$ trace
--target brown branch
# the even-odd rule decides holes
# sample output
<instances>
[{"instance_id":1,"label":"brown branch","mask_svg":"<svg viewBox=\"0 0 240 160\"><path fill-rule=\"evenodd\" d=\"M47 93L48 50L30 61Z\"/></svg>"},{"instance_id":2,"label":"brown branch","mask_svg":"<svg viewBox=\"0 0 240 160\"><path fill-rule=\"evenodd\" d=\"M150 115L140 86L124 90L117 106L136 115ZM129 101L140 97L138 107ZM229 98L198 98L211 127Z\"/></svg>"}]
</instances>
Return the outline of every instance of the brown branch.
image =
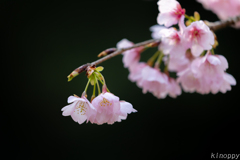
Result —
<instances>
[{"instance_id":1,"label":"brown branch","mask_svg":"<svg viewBox=\"0 0 240 160\"><path fill-rule=\"evenodd\" d=\"M206 23L212 31L216 31L223 28L227 28L226 27L235 25L236 23L240 21L240 15L237 15L239 16L228 18L229 19L213 22L204 21L206 22Z\"/></svg>"},{"instance_id":2,"label":"brown branch","mask_svg":"<svg viewBox=\"0 0 240 160\"><path fill-rule=\"evenodd\" d=\"M150 40L149 40L142 42L136 44L130 47L119 49L118 49L114 52L98 60L91 63L91 66L95 65L95 66L113 57L115 57L115 56L120 54L127 50L128 50L142 46L145 46L151 43L157 42L161 40L156 39L152 39Z\"/></svg>"},{"instance_id":3,"label":"brown branch","mask_svg":"<svg viewBox=\"0 0 240 160\"><path fill-rule=\"evenodd\" d=\"M152 39L150 40L145 41L138 43L137 43L130 47L119 49L115 49L117 50L113 52L109 52L110 54L91 63L87 63L77 68L69 75L68 76L68 81L70 81L79 74L85 71L86 71L89 66L96 66L103 62L116 56L124 52L125 51L135 48L143 46L145 46L153 44L152 46L155 46L156 43L160 43L162 41L158 39ZM235 17L220 21L212 22L205 21L205 22L209 27L212 31L216 31L223 28L234 25L235 24L240 21L240 15ZM105 51L107 51L106 49Z\"/></svg>"},{"instance_id":4,"label":"brown branch","mask_svg":"<svg viewBox=\"0 0 240 160\"><path fill-rule=\"evenodd\" d=\"M152 43L152 44L155 43L160 43L160 40L158 39L150 39L152 40L148 40L143 42L137 43L130 47L119 49L118 49L114 52L113 52L110 54L91 63L88 63L81 66L77 68L69 75L68 76L68 81L70 81L79 74L87 70L88 66L96 66L101 63L118 55L124 52L124 51L139 47L148 45Z\"/></svg>"}]
</instances>

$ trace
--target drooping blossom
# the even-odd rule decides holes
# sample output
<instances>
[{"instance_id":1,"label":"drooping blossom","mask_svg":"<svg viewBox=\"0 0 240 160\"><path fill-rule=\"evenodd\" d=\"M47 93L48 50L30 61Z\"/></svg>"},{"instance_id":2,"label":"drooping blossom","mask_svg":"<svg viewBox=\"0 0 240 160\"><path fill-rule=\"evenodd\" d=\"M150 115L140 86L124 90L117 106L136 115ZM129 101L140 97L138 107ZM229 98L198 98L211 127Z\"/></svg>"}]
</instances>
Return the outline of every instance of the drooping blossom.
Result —
<instances>
[{"instance_id":1,"label":"drooping blossom","mask_svg":"<svg viewBox=\"0 0 240 160\"><path fill-rule=\"evenodd\" d=\"M182 9L181 6L178 1L174 0L159 0L157 4L158 4L158 8L160 12L158 15L157 20L158 24L161 25L166 25L164 26L169 27L173 25L178 23L179 19L185 14L185 9Z\"/></svg>"},{"instance_id":2,"label":"drooping blossom","mask_svg":"<svg viewBox=\"0 0 240 160\"><path fill-rule=\"evenodd\" d=\"M231 85L236 85L236 81L233 76L225 72L225 71L228 67L228 65L227 61L224 56L218 55L211 55L211 52L209 52L203 57L199 57L194 60L193 61L190 67L183 71L177 74L179 75L178 82L180 82L184 90L188 92L192 92L195 91L202 94L207 94L211 92L211 93L215 94L220 91L220 92L224 93L228 90L231 90Z\"/></svg>"},{"instance_id":3,"label":"drooping blossom","mask_svg":"<svg viewBox=\"0 0 240 160\"><path fill-rule=\"evenodd\" d=\"M95 111L96 110L94 106L83 96L82 98L74 96L69 96L68 99L68 103L70 103L72 104L68 105L61 109L61 111L63 111L62 115L64 116L68 116L70 115L74 121L79 123L80 124L81 124L87 120L88 120L90 115L92 115Z\"/></svg>"},{"instance_id":4,"label":"drooping blossom","mask_svg":"<svg viewBox=\"0 0 240 160\"><path fill-rule=\"evenodd\" d=\"M212 32L211 32L209 28L204 22L200 20L201 21L196 21L192 23L184 29L183 33L183 37L186 42L186 46L190 48L192 53L195 57L197 57L205 50L209 50L211 49L213 44L214 44L214 36Z\"/></svg>"},{"instance_id":5,"label":"drooping blossom","mask_svg":"<svg viewBox=\"0 0 240 160\"><path fill-rule=\"evenodd\" d=\"M213 12L220 18L218 19L222 19L222 20L226 19L230 17L238 16L240 13L240 1L238 0L196 0L201 3L204 7L205 8L212 11ZM240 26L240 22L238 22L235 26L235 27L239 28Z\"/></svg>"},{"instance_id":6,"label":"drooping blossom","mask_svg":"<svg viewBox=\"0 0 240 160\"><path fill-rule=\"evenodd\" d=\"M200 84L199 79L195 77L190 67L186 68L186 69L182 71L177 73L177 74L179 77L177 78L177 82L181 84L182 87L185 92L189 92L192 93L199 90L201 88Z\"/></svg>"},{"instance_id":7,"label":"drooping blossom","mask_svg":"<svg viewBox=\"0 0 240 160\"><path fill-rule=\"evenodd\" d=\"M166 55L170 54L171 56L178 57L184 56L185 53L187 49L186 45L183 43L186 41L184 41L180 32L173 28L169 28L167 29L163 29L160 31L161 37L161 42L159 46L159 50L162 50L165 55Z\"/></svg>"},{"instance_id":8,"label":"drooping blossom","mask_svg":"<svg viewBox=\"0 0 240 160\"><path fill-rule=\"evenodd\" d=\"M137 47L139 48L134 48L126 51L124 52L123 53L123 60L124 66L125 68L129 67L133 65L139 61L141 52L143 48L144 47ZM118 49L130 47L134 45L134 43L129 41L130 40L124 39L123 39L117 43L117 47Z\"/></svg>"},{"instance_id":9,"label":"drooping blossom","mask_svg":"<svg viewBox=\"0 0 240 160\"><path fill-rule=\"evenodd\" d=\"M107 93L102 93L92 100L92 104L96 109L94 116L90 116L89 121L92 123L100 124L99 125L104 123L111 124L112 124L117 121L117 122L121 122L121 120L123 120L127 118L127 114L129 114L136 111L132 106L130 103L123 101L119 101L119 97L116 96L111 93L105 92Z\"/></svg>"},{"instance_id":10,"label":"drooping blossom","mask_svg":"<svg viewBox=\"0 0 240 160\"><path fill-rule=\"evenodd\" d=\"M168 92L168 86L167 88L168 83L168 79L167 75L161 72L160 71L159 69L150 67L151 66L147 66L143 68L141 72L141 79L138 81L137 82L138 87L142 88L144 94L148 92L152 93L152 94L158 98L164 98L167 96Z\"/></svg>"},{"instance_id":11,"label":"drooping blossom","mask_svg":"<svg viewBox=\"0 0 240 160\"><path fill-rule=\"evenodd\" d=\"M181 94L181 89L179 85L175 80L175 79L169 77L164 73L160 72L160 69L151 67L145 63L144 62L140 62L130 69L130 73L128 77L132 82L136 82L138 87L143 89L143 92L144 94L148 92L152 93L154 96L160 99L160 98L164 98L168 95L174 98L179 95Z\"/></svg>"},{"instance_id":12,"label":"drooping blossom","mask_svg":"<svg viewBox=\"0 0 240 160\"><path fill-rule=\"evenodd\" d=\"M130 72L128 76L129 80L133 82L137 82L141 80L142 78L142 72L143 68L147 67L148 66L147 64L143 62L138 62L140 63L137 63L133 65L129 68L129 72Z\"/></svg>"}]
</instances>

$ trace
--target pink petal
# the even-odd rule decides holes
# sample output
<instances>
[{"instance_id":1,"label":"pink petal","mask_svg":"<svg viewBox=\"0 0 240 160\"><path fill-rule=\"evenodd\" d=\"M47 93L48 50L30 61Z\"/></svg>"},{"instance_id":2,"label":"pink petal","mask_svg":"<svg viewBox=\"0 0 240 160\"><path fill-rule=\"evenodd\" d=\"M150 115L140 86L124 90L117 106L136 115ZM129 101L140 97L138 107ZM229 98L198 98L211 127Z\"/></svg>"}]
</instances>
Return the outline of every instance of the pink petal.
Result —
<instances>
[{"instance_id":1,"label":"pink petal","mask_svg":"<svg viewBox=\"0 0 240 160\"><path fill-rule=\"evenodd\" d=\"M173 14L169 13L159 13L157 19L158 24L161 25L166 25L164 26L169 27L173 25L178 23L178 19L175 17L171 15Z\"/></svg>"},{"instance_id":2,"label":"pink petal","mask_svg":"<svg viewBox=\"0 0 240 160\"><path fill-rule=\"evenodd\" d=\"M121 101L120 104L121 108L121 112L124 113L128 113L128 114L132 112L136 112L138 111L134 109L131 103L123 101Z\"/></svg>"},{"instance_id":3,"label":"pink petal","mask_svg":"<svg viewBox=\"0 0 240 160\"><path fill-rule=\"evenodd\" d=\"M196 57L200 56L203 51L204 51L203 47L198 44L193 44L191 48L191 50L192 54Z\"/></svg>"},{"instance_id":4,"label":"pink petal","mask_svg":"<svg viewBox=\"0 0 240 160\"><path fill-rule=\"evenodd\" d=\"M72 103L72 102L82 99L74 96L73 96L69 96L67 101L68 103Z\"/></svg>"},{"instance_id":5,"label":"pink petal","mask_svg":"<svg viewBox=\"0 0 240 160\"><path fill-rule=\"evenodd\" d=\"M224 74L224 78L229 84L233 85L236 85L236 80L235 79L231 74L226 73Z\"/></svg>"},{"instance_id":6,"label":"pink petal","mask_svg":"<svg viewBox=\"0 0 240 160\"><path fill-rule=\"evenodd\" d=\"M60 110L64 112L61 114L64 116L68 116L72 114L72 112L74 112L76 105L77 102L75 102L71 104L66 106Z\"/></svg>"},{"instance_id":7,"label":"pink petal","mask_svg":"<svg viewBox=\"0 0 240 160\"><path fill-rule=\"evenodd\" d=\"M208 62L213 65L220 65L221 63L221 62L218 57L212 55L208 55L207 58Z\"/></svg>"},{"instance_id":8,"label":"pink petal","mask_svg":"<svg viewBox=\"0 0 240 160\"><path fill-rule=\"evenodd\" d=\"M219 59L221 61L221 65L224 71L225 70L228 68L228 63L225 57L221 55L216 55Z\"/></svg>"},{"instance_id":9,"label":"pink petal","mask_svg":"<svg viewBox=\"0 0 240 160\"><path fill-rule=\"evenodd\" d=\"M161 13L168 12L170 12L174 10L177 6L178 4L179 6L179 2L178 2L175 0L160 0L156 3L160 6L158 8Z\"/></svg>"}]
</instances>

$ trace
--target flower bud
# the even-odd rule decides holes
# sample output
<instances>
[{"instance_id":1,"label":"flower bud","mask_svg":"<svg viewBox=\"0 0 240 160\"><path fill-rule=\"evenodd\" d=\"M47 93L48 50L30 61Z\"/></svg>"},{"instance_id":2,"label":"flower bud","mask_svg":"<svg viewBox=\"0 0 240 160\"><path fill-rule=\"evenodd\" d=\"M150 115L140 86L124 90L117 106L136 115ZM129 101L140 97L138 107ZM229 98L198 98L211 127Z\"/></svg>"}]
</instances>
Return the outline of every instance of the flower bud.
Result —
<instances>
[{"instance_id":1,"label":"flower bud","mask_svg":"<svg viewBox=\"0 0 240 160\"><path fill-rule=\"evenodd\" d=\"M196 10L194 13L194 19L197 21L201 20L200 19L200 15Z\"/></svg>"},{"instance_id":2,"label":"flower bud","mask_svg":"<svg viewBox=\"0 0 240 160\"><path fill-rule=\"evenodd\" d=\"M75 69L71 74L67 76L68 80L69 81L70 81L75 77L84 71L86 71L86 68L91 64L88 63L86 64L85 64Z\"/></svg>"},{"instance_id":3,"label":"flower bud","mask_svg":"<svg viewBox=\"0 0 240 160\"><path fill-rule=\"evenodd\" d=\"M111 48L107 49L101 52L98 56L98 57L102 57L110 54L116 51L118 49L114 48Z\"/></svg>"}]
</instances>

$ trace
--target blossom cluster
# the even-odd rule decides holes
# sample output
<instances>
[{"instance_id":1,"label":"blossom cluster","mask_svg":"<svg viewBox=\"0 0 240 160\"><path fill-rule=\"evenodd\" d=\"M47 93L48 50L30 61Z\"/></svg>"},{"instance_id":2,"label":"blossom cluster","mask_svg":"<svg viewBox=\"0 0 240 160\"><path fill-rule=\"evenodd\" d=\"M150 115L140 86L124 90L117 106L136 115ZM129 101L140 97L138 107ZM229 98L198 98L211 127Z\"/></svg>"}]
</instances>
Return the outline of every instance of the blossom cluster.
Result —
<instances>
[{"instance_id":1,"label":"blossom cluster","mask_svg":"<svg viewBox=\"0 0 240 160\"><path fill-rule=\"evenodd\" d=\"M104 124L102 123L112 124L117 121L117 122L121 122L121 120L125 120L127 118L127 114L131 113L132 112L136 112L136 110L131 106L133 105L125 101L119 101L119 97L118 97L111 93L105 92L107 93L102 93L92 100L91 104L85 96L80 97L82 98L75 96L72 96L68 97L68 103L72 103L62 108L63 113L63 116L68 116L70 115L74 121L79 123L80 124L81 124L86 121L86 120L99 125Z\"/></svg>"},{"instance_id":2,"label":"blossom cluster","mask_svg":"<svg viewBox=\"0 0 240 160\"><path fill-rule=\"evenodd\" d=\"M119 97L116 96L108 91L105 81L101 73L98 71L100 67L96 68L92 68L90 66L87 72L89 80L88 84L87 84L86 88L81 97L76 96L76 95L68 97L68 103L72 103L68 105L61 109L63 117L64 116L71 116L74 121L79 123L80 124L81 124L86 121L100 125L105 123L109 124L113 124L115 122L121 122L121 120L125 120L127 117L127 115L133 112L138 112L133 108L132 104L129 103L125 101L120 101ZM94 86L93 95L90 103L89 101L86 97L86 91L89 83L90 83ZM97 84L99 93L97 97L95 97L95 88ZM100 93L100 89L99 87L98 80L102 83L103 83L102 89L102 93Z\"/></svg>"},{"instance_id":3,"label":"blossom cluster","mask_svg":"<svg viewBox=\"0 0 240 160\"><path fill-rule=\"evenodd\" d=\"M158 25L153 26L149 29L152 31L152 38L162 40L158 47L158 52L147 63L138 61L140 60L141 53L145 48L141 47L132 49L124 52L123 55L123 59L124 67L128 68L130 73L129 78L132 82L136 82L138 87L142 88L144 93L150 92L151 93L158 98L164 98L168 95L174 98L181 94L181 86L185 92L197 92L201 94L206 94L211 93L215 94L219 92L225 93L226 91L231 90L231 85L235 85L236 81L232 75L225 72L228 67L228 63L225 57L221 55L217 55L213 53L214 47L216 47L215 35L204 22L200 19L198 14L191 18L185 14L185 9L182 8L178 1L174 0L159 0L157 4L160 12L157 18ZM134 42L124 39L117 43L117 48L124 48L132 46ZM170 77L168 72L177 72L177 78ZM165 69L161 71L160 66L161 61L164 61ZM186 25L185 25L185 16L191 21ZM154 66L151 65L158 55L158 58ZM174 25L178 25L178 29L172 26Z\"/></svg>"}]
</instances>

